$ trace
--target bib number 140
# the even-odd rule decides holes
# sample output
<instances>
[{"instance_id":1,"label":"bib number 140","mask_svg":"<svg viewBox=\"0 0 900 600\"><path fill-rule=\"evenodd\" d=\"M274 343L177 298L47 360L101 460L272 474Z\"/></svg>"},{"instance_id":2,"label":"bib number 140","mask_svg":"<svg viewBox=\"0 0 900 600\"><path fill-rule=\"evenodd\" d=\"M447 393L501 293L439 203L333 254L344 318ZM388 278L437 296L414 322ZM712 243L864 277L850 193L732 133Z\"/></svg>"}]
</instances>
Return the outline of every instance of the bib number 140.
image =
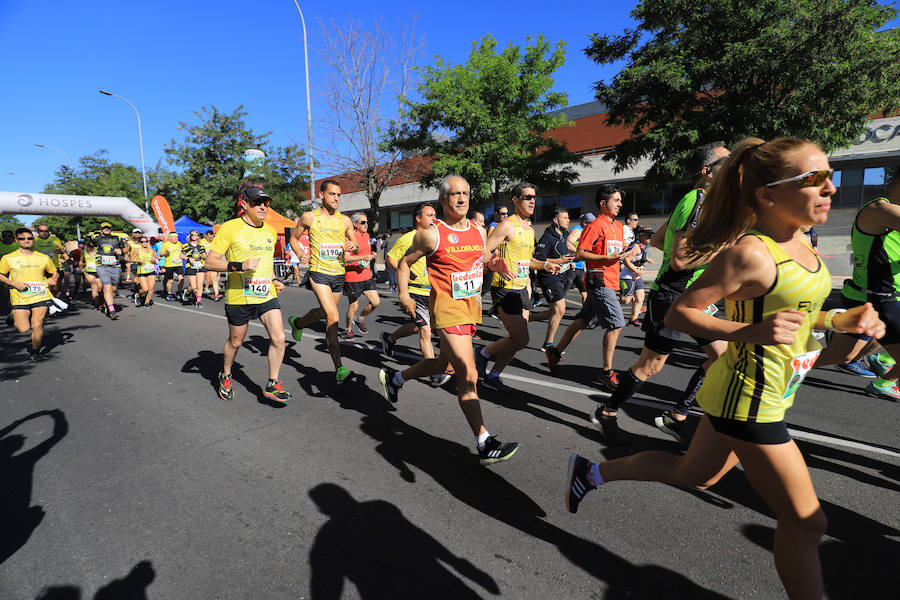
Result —
<instances>
[{"instance_id":1,"label":"bib number 140","mask_svg":"<svg viewBox=\"0 0 900 600\"><path fill-rule=\"evenodd\" d=\"M244 296L249 297L262 298L268 296L271 283L270 278L252 278L244 280L243 293Z\"/></svg>"}]
</instances>

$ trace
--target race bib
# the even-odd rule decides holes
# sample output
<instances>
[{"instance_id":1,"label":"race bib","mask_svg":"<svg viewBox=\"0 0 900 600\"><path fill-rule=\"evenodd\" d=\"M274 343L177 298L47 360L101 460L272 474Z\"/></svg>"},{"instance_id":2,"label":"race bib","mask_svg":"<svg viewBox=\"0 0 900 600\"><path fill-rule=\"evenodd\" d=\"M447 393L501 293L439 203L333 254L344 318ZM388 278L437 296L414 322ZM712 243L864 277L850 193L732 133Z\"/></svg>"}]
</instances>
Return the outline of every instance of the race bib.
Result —
<instances>
[{"instance_id":1,"label":"race bib","mask_svg":"<svg viewBox=\"0 0 900 600\"><path fill-rule=\"evenodd\" d=\"M719 311L718 307L714 304L712 304L705 308L704 311L707 314L711 316L715 316Z\"/></svg>"},{"instance_id":2,"label":"race bib","mask_svg":"<svg viewBox=\"0 0 900 600\"><path fill-rule=\"evenodd\" d=\"M810 370L813 368L821 350L813 350L797 356L793 358L790 363L792 374L782 399L784 402L795 393Z\"/></svg>"},{"instance_id":3,"label":"race bib","mask_svg":"<svg viewBox=\"0 0 900 600\"><path fill-rule=\"evenodd\" d=\"M153 265L141 264L138 267L138 274L144 275L145 274L153 273L154 269Z\"/></svg>"},{"instance_id":4,"label":"race bib","mask_svg":"<svg viewBox=\"0 0 900 600\"><path fill-rule=\"evenodd\" d=\"M369 267L370 263L368 260L360 260L358 263L361 269L365 269Z\"/></svg>"},{"instance_id":5,"label":"race bib","mask_svg":"<svg viewBox=\"0 0 900 600\"><path fill-rule=\"evenodd\" d=\"M464 299L480 295L483 276L483 268L477 268L470 271L464 272L451 272L452 299Z\"/></svg>"},{"instance_id":6,"label":"race bib","mask_svg":"<svg viewBox=\"0 0 900 600\"><path fill-rule=\"evenodd\" d=\"M268 296L271 284L271 278L249 278L244 280L243 293L244 297L263 298Z\"/></svg>"},{"instance_id":7,"label":"race bib","mask_svg":"<svg viewBox=\"0 0 900 600\"><path fill-rule=\"evenodd\" d=\"M518 279L528 278L530 269L530 260L518 260L516 266L515 277Z\"/></svg>"},{"instance_id":8,"label":"race bib","mask_svg":"<svg viewBox=\"0 0 900 600\"><path fill-rule=\"evenodd\" d=\"M100 264L104 266L114 266L118 265L118 259L116 256L102 255L100 257Z\"/></svg>"},{"instance_id":9,"label":"race bib","mask_svg":"<svg viewBox=\"0 0 900 600\"><path fill-rule=\"evenodd\" d=\"M321 243L319 254L321 260L339 260L343 255L343 245L339 243Z\"/></svg>"},{"instance_id":10,"label":"race bib","mask_svg":"<svg viewBox=\"0 0 900 600\"><path fill-rule=\"evenodd\" d=\"M573 263L567 263L560 265L560 274L562 274L573 268Z\"/></svg>"},{"instance_id":11,"label":"race bib","mask_svg":"<svg viewBox=\"0 0 900 600\"><path fill-rule=\"evenodd\" d=\"M606 255L622 252L624 247L622 241L616 240L606 240Z\"/></svg>"},{"instance_id":12,"label":"race bib","mask_svg":"<svg viewBox=\"0 0 900 600\"><path fill-rule=\"evenodd\" d=\"M26 295L40 295L45 294L47 289L46 282L37 282L25 281L26 288L19 293Z\"/></svg>"}]
</instances>

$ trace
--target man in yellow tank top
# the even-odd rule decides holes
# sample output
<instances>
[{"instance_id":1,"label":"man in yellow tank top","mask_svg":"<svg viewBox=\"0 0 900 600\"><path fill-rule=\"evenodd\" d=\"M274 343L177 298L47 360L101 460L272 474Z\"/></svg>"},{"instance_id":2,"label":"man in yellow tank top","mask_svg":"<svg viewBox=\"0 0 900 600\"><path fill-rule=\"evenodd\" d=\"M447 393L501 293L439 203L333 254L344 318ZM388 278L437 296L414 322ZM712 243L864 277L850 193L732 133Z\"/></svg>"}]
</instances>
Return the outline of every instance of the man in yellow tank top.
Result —
<instances>
[{"instance_id":1,"label":"man in yellow tank top","mask_svg":"<svg viewBox=\"0 0 900 600\"><path fill-rule=\"evenodd\" d=\"M290 239L290 246L299 257L303 254L299 239L305 233L309 233L310 247L310 265L308 282L321 307L312 310L302 317L289 317L293 338L299 342L302 338L302 329L313 322L326 318L326 342L336 370L336 383L344 383L353 373L343 365L338 338L339 304L344 285L344 262L351 252L356 253L358 249L351 220L338 211L341 193L340 185L335 180L325 180L320 185L318 196L322 204L321 208L305 212L299 219Z\"/></svg>"},{"instance_id":2,"label":"man in yellow tank top","mask_svg":"<svg viewBox=\"0 0 900 600\"><path fill-rule=\"evenodd\" d=\"M512 274L512 278L507 279L499 273L494 273L491 286L491 296L493 304L509 335L484 347L475 347L475 359L479 374L483 379L484 385L497 391L506 392L511 390L500 380L500 374L519 350L527 346L529 339L527 324L531 307L528 285L530 269L538 269L558 274L561 265L533 258L535 244L534 231L531 225L531 218L535 210L536 190L533 184L522 182L514 187L511 194L514 214L503 220L490 231L487 242L487 252L495 252L506 261ZM488 360L496 360L493 367L488 374L486 367Z\"/></svg>"}]
</instances>

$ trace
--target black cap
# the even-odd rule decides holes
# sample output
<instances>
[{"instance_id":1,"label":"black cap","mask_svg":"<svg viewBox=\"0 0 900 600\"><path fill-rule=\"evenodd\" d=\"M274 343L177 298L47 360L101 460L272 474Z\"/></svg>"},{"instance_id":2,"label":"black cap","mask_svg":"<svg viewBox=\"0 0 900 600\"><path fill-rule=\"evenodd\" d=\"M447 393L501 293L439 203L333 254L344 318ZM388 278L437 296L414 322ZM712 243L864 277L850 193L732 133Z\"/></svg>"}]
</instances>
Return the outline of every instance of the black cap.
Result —
<instances>
[{"instance_id":1,"label":"black cap","mask_svg":"<svg viewBox=\"0 0 900 600\"><path fill-rule=\"evenodd\" d=\"M244 198L248 203L252 203L257 202L260 200L267 200L271 201L271 199L268 195L262 188L255 186L250 186L245 189L243 193L244 194Z\"/></svg>"}]
</instances>

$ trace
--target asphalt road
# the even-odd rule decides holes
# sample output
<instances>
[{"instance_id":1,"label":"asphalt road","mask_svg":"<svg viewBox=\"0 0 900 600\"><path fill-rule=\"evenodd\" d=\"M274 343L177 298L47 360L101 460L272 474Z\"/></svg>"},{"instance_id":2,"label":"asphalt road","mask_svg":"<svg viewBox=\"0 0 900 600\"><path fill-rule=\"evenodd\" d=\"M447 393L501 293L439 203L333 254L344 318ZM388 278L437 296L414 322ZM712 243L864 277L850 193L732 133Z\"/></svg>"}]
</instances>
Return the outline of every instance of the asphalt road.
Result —
<instances>
[{"instance_id":1,"label":"asphalt road","mask_svg":"<svg viewBox=\"0 0 900 600\"><path fill-rule=\"evenodd\" d=\"M253 325L238 358L233 402L218 400L213 385L226 332L223 305L207 302L202 309L158 302L152 310L126 307L116 323L79 303L47 324L48 361L36 365L25 361L24 337L5 327L0 338L0 500L0 599L216 598L782 598L771 555L774 518L738 468L707 492L643 483L613 483L589 495L575 516L564 510L563 491L567 458L574 450L595 459L651 449L679 452L674 442L653 428L652 418L678 395L702 357L697 347L685 346L622 412L621 425L633 435L630 449L608 448L586 420L604 394L589 386L599 359L601 331L587 331L566 353L559 377L551 376L538 349L545 325L531 325L532 344L508 368L505 380L516 392L504 395L483 389L483 410L490 431L522 445L512 460L482 469L453 391L409 381L395 407L384 400L377 388L377 372L385 360L373 347L381 331L404 321L392 295L385 294L381 308L369 319L370 335L342 348L356 380L338 389L319 327L307 330L302 343L290 342L282 376L294 399L280 408L259 400L266 373L264 329ZM900 451L895 427L897 404L862 394L866 381L829 368L813 371L788 416L830 523L821 550L829 598L894 597L900 542ZM625 329L614 365L626 369L640 351L642 336L636 328ZM291 286L281 297L285 318L312 307L312 293ZM500 322L487 317L480 332L486 342L502 335ZM406 338L409 359L417 353L415 338Z\"/></svg>"}]
</instances>

